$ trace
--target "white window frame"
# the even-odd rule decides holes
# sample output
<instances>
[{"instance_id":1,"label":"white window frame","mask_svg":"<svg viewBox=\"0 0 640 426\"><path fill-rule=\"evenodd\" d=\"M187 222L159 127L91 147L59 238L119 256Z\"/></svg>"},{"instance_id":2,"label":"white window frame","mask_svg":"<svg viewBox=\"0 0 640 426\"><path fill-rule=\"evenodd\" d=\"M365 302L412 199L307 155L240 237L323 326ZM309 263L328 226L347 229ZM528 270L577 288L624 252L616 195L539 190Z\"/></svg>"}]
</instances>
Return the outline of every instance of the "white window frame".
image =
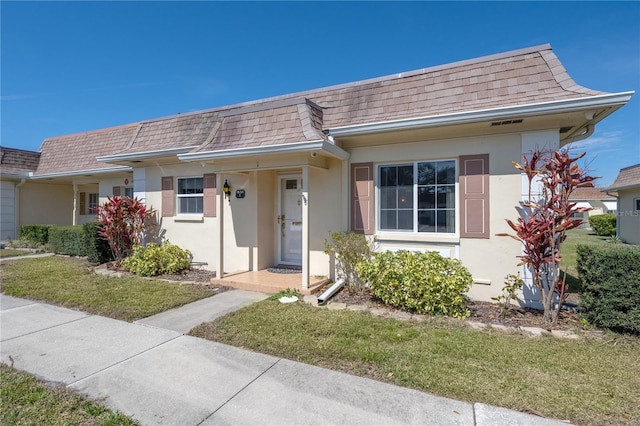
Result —
<instances>
[{"instance_id":1,"label":"white window frame","mask_svg":"<svg viewBox=\"0 0 640 426\"><path fill-rule=\"evenodd\" d=\"M459 186L459 166L457 158L443 158L441 159L434 159L411 161L378 163L375 167L375 215L376 233L381 236L408 235L426 237L458 237L460 223ZM447 162L447 161L453 162L454 166L454 196L454 232L420 232L418 222L418 163L425 163ZM413 229L409 230L395 229L382 229L381 226L381 169L384 167L394 167L412 165L413 167ZM437 210L446 210L444 209L436 209Z\"/></svg>"},{"instance_id":2,"label":"white window frame","mask_svg":"<svg viewBox=\"0 0 640 426\"><path fill-rule=\"evenodd\" d=\"M99 206L100 202L99 201L99 193L88 193L87 196L87 210L86 215L96 215L96 210ZM93 202L92 203L92 198L95 198Z\"/></svg>"},{"instance_id":3,"label":"white window frame","mask_svg":"<svg viewBox=\"0 0 640 426\"><path fill-rule=\"evenodd\" d=\"M178 216L202 216L204 212L204 176L184 176L182 177L177 177L175 182L176 186L176 209ZM190 194L180 194L180 180L184 179L200 179L202 188L202 193ZM181 212L181 204L180 200L184 198L201 198L202 211L198 212Z\"/></svg>"}]
</instances>

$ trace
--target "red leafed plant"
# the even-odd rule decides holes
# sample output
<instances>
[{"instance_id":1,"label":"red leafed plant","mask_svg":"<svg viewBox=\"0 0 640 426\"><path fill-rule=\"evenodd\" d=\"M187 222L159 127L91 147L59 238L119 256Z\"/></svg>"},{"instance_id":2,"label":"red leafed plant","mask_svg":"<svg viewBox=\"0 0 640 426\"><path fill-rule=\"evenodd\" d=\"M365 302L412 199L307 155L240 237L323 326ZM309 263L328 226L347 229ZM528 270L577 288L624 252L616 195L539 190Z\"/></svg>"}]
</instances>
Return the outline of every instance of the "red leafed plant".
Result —
<instances>
[{"instance_id":1,"label":"red leafed plant","mask_svg":"<svg viewBox=\"0 0 640 426\"><path fill-rule=\"evenodd\" d=\"M133 246L142 243L142 237L145 229L152 225L155 212L153 208L148 208L137 198L115 196L113 197L108 197L108 201L101 205L97 209L98 221L103 224L100 236L108 242L115 259L118 264L125 258L131 254Z\"/></svg>"},{"instance_id":2,"label":"red leafed plant","mask_svg":"<svg viewBox=\"0 0 640 426\"><path fill-rule=\"evenodd\" d=\"M559 312L567 296L566 272L561 274L560 264L561 260L561 246L566 237L566 231L578 227L583 220L572 218L573 214L590 210L589 208L577 207L577 203L571 202L569 197L576 188L593 187L594 177L586 175L584 170L575 163L587 153L583 153L575 157L570 157L567 150L546 153L537 149L529 159L525 156L522 164L512 163L528 177L528 199L521 203L521 214L517 221L505 220L517 235L497 234L514 238L523 244L523 252L519 266L524 265L531 271L533 285L539 292L544 309L543 317L545 321L556 323Z\"/></svg>"}]
</instances>

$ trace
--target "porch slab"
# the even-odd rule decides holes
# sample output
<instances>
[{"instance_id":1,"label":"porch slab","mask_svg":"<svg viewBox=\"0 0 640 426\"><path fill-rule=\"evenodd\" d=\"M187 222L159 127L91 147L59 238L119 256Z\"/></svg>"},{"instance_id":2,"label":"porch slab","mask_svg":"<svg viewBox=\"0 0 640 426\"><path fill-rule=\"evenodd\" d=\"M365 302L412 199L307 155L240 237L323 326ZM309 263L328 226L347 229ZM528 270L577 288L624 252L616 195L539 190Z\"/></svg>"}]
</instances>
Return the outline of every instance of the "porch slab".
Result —
<instances>
[{"instance_id":1,"label":"porch slab","mask_svg":"<svg viewBox=\"0 0 640 426\"><path fill-rule=\"evenodd\" d=\"M274 273L266 269L257 271L250 271L227 274L220 278L214 278L210 280L212 284L232 287L238 289L273 294L280 292L281 290L294 289L305 295L313 294L321 290L324 285L331 281L323 277L310 277L309 289L302 289L302 273Z\"/></svg>"}]
</instances>

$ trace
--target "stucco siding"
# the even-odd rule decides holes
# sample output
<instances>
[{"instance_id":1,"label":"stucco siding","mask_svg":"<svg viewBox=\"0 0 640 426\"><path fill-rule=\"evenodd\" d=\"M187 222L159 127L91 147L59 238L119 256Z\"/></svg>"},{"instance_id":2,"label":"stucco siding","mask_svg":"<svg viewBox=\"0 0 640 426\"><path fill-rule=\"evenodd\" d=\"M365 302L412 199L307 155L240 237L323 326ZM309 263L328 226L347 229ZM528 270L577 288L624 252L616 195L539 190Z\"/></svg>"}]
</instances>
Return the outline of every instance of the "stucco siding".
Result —
<instances>
[{"instance_id":1,"label":"stucco siding","mask_svg":"<svg viewBox=\"0 0 640 426\"><path fill-rule=\"evenodd\" d=\"M640 244L640 211L635 210L636 204L636 200L640 199L640 188L624 190L618 191L619 197L619 208L617 221L618 231L618 236L625 242L629 244Z\"/></svg>"},{"instance_id":2,"label":"stucco siding","mask_svg":"<svg viewBox=\"0 0 640 426\"><path fill-rule=\"evenodd\" d=\"M203 217L183 217L177 216L160 218L159 213L162 207L162 191L161 180L163 176L183 177L198 176L212 172L209 168L191 164L184 164L149 168L145 168L143 173L138 174L145 176L145 204L157 211L157 216L158 227L157 232L160 240L164 239L182 248L190 250L193 256L193 260L197 262L206 262L204 269L215 270L217 265L218 239L217 218ZM137 187L133 188L138 191Z\"/></svg>"},{"instance_id":3,"label":"stucco siding","mask_svg":"<svg viewBox=\"0 0 640 426\"><path fill-rule=\"evenodd\" d=\"M66 184L52 184L33 182L28 182L20 188L19 203L19 225L38 224L65 225L72 225L73 219L73 186Z\"/></svg>"},{"instance_id":4,"label":"stucco siding","mask_svg":"<svg viewBox=\"0 0 640 426\"><path fill-rule=\"evenodd\" d=\"M463 265L468 268L475 281L469 293L471 298L487 300L498 293L503 285L504 278L507 274L516 273L520 246L518 242L508 237L496 237L496 233L505 233L510 231L505 219L516 219L521 185L520 172L513 167L512 161L521 161L521 138L519 134L498 135L466 138L457 138L419 142L399 143L369 147L352 148L350 161L354 163L373 162L376 169L376 194L378 194L378 166L382 164L411 163L416 161L445 160L451 159L456 161L456 190L459 194L458 176L460 172L458 159L460 155L489 154L490 177L489 182L490 209L489 220L489 238L460 238L460 223L459 197L456 197L456 232L452 234L402 232L380 232L378 226L378 197L376 196L376 231L374 239L376 248L380 250L408 249L413 250L435 250L448 257L460 259Z\"/></svg>"}]
</instances>

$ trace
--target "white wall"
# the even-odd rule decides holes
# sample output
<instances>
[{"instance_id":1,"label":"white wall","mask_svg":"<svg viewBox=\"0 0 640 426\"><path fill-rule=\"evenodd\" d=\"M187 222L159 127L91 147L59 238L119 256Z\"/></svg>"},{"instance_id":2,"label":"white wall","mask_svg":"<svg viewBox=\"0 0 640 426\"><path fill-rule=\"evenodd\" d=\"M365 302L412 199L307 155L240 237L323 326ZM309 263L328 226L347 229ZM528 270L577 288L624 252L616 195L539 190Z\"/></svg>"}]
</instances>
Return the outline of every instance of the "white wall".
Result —
<instances>
[{"instance_id":1,"label":"white wall","mask_svg":"<svg viewBox=\"0 0 640 426\"><path fill-rule=\"evenodd\" d=\"M640 212L635 210L635 200L640 198L640 188L618 191L619 197L619 209L617 219L618 236L625 242L629 244L640 244Z\"/></svg>"}]
</instances>

